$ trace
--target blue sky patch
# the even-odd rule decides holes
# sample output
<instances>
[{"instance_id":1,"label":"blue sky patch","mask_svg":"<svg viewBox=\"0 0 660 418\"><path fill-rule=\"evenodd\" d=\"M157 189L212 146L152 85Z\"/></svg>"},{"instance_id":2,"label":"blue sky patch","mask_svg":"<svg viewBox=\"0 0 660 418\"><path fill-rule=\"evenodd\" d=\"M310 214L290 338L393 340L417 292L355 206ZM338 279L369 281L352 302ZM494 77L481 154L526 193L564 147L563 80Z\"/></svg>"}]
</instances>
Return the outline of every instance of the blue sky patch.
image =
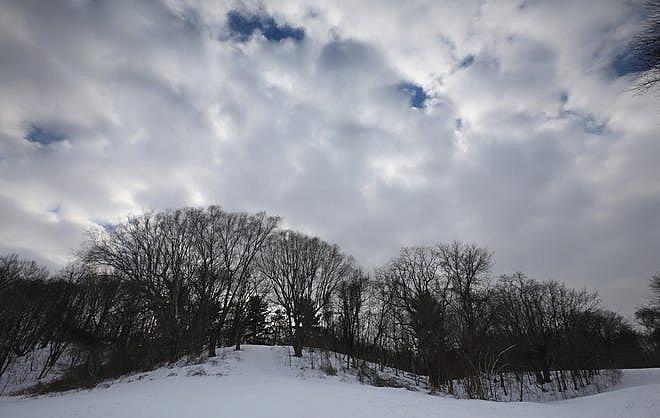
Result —
<instances>
[{"instance_id":1,"label":"blue sky patch","mask_svg":"<svg viewBox=\"0 0 660 418\"><path fill-rule=\"evenodd\" d=\"M255 31L261 32L266 39L273 42L278 42L287 39L291 39L298 42L304 38L304 29L291 26L287 24L279 25L273 17L263 14L243 14L237 11L231 11L227 13L227 25L232 37L241 42L245 42L249 40Z\"/></svg>"},{"instance_id":2,"label":"blue sky patch","mask_svg":"<svg viewBox=\"0 0 660 418\"><path fill-rule=\"evenodd\" d=\"M400 90L406 93L410 96L410 103L412 107L417 108L425 108L426 104L427 95L424 89L420 86L416 84L409 82L404 82L399 85Z\"/></svg>"},{"instance_id":3,"label":"blue sky patch","mask_svg":"<svg viewBox=\"0 0 660 418\"><path fill-rule=\"evenodd\" d=\"M31 123L28 130L25 139L31 142L36 143L43 145L48 145L52 143L62 141L68 138L61 133L56 131L34 123Z\"/></svg>"},{"instance_id":4,"label":"blue sky patch","mask_svg":"<svg viewBox=\"0 0 660 418\"><path fill-rule=\"evenodd\" d=\"M648 70L648 66L646 66L642 60L631 51L629 50L615 56L610 65L610 69L616 77L621 77L630 74L632 74Z\"/></svg>"}]
</instances>

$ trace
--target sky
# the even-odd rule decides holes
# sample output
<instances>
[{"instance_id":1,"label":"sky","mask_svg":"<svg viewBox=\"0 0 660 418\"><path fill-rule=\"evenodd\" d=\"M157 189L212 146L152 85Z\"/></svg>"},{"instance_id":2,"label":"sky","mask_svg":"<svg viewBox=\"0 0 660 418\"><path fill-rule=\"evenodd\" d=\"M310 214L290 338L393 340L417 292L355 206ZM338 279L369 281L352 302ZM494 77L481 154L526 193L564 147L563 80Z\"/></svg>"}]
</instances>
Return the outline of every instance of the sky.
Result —
<instances>
[{"instance_id":1,"label":"sky","mask_svg":"<svg viewBox=\"0 0 660 418\"><path fill-rule=\"evenodd\" d=\"M598 290L604 305L630 317L636 306L644 303L649 276L660 269L660 94L630 91L636 74L628 46L645 16L639 1L606 0L548 1L266 1L62 1L0 1L0 253L16 252L55 269L69 262L90 228L121 222L127 215L169 208L217 204L230 211L266 211L283 217L284 225L338 244L368 270L395 256L402 246L437 244L456 239L485 246L494 252L493 276L519 270L536 279L556 279L574 287Z\"/></svg>"}]
</instances>

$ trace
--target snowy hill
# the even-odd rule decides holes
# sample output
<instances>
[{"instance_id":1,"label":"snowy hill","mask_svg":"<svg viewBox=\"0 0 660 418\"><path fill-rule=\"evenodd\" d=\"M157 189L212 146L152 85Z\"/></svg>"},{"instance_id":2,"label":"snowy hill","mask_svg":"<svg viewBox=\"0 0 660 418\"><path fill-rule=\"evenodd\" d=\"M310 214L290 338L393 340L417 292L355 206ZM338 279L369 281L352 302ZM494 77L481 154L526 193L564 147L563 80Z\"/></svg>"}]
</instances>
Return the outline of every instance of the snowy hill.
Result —
<instances>
[{"instance_id":1,"label":"snowy hill","mask_svg":"<svg viewBox=\"0 0 660 418\"><path fill-rule=\"evenodd\" d=\"M355 377L341 372L333 376L321 370L329 364L313 364L315 356L298 359L290 357L288 347L244 346L242 351L219 350L217 357L199 365L180 364L126 377L105 383L94 389L33 398L0 396L0 417L105 417L205 417L321 417L529 417L660 417L660 369L624 370L621 383L609 392L563 401L545 403L470 401L430 395L422 391L361 385Z\"/></svg>"}]
</instances>

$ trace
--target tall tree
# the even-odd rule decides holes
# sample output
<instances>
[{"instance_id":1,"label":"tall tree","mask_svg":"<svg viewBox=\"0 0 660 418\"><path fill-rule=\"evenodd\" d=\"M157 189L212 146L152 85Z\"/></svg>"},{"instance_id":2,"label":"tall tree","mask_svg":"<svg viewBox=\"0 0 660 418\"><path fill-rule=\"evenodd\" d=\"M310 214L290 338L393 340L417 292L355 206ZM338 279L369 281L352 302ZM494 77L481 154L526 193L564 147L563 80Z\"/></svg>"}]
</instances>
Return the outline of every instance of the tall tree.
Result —
<instances>
[{"instance_id":1,"label":"tall tree","mask_svg":"<svg viewBox=\"0 0 660 418\"><path fill-rule=\"evenodd\" d=\"M390 261L386 267L377 273L379 279L393 295L391 301L395 308L394 312L402 333L402 338L411 340L423 372L429 376L432 385L436 387L448 378L446 363L449 346L448 317L448 309L451 297L450 282L443 274L441 257L436 247L408 247L402 249L398 257Z\"/></svg>"},{"instance_id":2,"label":"tall tree","mask_svg":"<svg viewBox=\"0 0 660 418\"><path fill-rule=\"evenodd\" d=\"M364 325L361 320L361 316L364 303L367 296L368 277L360 270L356 269L353 276L341 282L338 288L337 294L338 304L338 320L341 342L349 358L359 355L360 335ZM347 361L350 367L350 362Z\"/></svg>"},{"instance_id":3,"label":"tall tree","mask_svg":"<svg viewBox=\"0 0 660 418\"><path fill-rule=\"evenodd\" d=\"M649 301L646 305L639 307L634 314L638 322L646 329L647 333L650 351L655 361L660 361L660 272L652 276L650 280L649 287L650 292Z\"/></svg>"},{"instance_id":4,"label":"tall tree","mask_svg":"<svg viewBox=\"0 0 660 418\"><path fill-rule=\"evenodd\" d=\"M302 356L302 349L313 324L317 321L318 317L330 303L331 297L339 284L353 269L353 261L340 252L339 246L329 244L317 238L312 238L300 233L289 231L278 231L269 238L259 259L259 267L261 274L271 282L276 303L283 307L287 316L294 340L294 351L296 356Z\"/></svg>"},{"instance_id":5,"label":"tall tree","mask_svg":"<svg viewBox=\"0 0 660 418\"><path fill-rule=\"evenodd\" d=\"M263 211L254 215L243 213L225 213L216 208L209 208L212 218L212 228L217 249L217 267L221 273L219 298L216 305L219 313L216 320L209 329L209 355L213 357L220 332L233 306L238 305L244 306L249 297L253 295L257 287L254 281L260 279L255 274L255 264L256 258L267 239L273 233L279 222L279 218L266 215ZM240 348L240 336L235 333L233 342Z\"/></svg>"},{"instance_id":6,"label":"tall tree","mask_svg":"<svg viewBox=\"0 0 660 418\"><path fill-rule=\"evenodd\" d=\"M244 302L251 294L255 258L266 239L276 227L279 219L262 213L254 214L224 212L219 207L212 206L207 209L188 208L147 214L131 218L110 231L100 231L93 236L86 258L89 262L108 268L122 280L134 284L148 305L160 332L166 337L170 358L175 359L183 350L195 354L206 340L209 355L213 357L227 318L233 307Z\"/></svg>"}]
</instances>

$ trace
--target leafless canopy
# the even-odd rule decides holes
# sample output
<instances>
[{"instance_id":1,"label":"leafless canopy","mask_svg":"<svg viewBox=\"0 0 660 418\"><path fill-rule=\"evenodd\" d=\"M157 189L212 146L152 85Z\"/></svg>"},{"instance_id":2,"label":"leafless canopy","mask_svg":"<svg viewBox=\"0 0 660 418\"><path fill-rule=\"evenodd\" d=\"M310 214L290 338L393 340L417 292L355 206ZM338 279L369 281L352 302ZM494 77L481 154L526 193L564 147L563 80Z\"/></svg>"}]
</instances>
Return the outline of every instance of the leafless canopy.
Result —
<instances>
[{"instance_id":1,"label":"leafless canopy","mask_svg":"<svg viewBox=\"0 0 660 418\"><path fill-rule=\"evenodd\" d=\"M317 238L312 238L300 233L291 231L280 231L271 236L261 254L259 265L261 273L271 282L276 302L284 308L294 332L296 355L301 355L302 345L311 325L315 322L316 318L329 304L332 296L339 283L349 275L353 268L353 263L351 259L342 254L338 246L329 244Z\"/></svg>"}]
</instances>

